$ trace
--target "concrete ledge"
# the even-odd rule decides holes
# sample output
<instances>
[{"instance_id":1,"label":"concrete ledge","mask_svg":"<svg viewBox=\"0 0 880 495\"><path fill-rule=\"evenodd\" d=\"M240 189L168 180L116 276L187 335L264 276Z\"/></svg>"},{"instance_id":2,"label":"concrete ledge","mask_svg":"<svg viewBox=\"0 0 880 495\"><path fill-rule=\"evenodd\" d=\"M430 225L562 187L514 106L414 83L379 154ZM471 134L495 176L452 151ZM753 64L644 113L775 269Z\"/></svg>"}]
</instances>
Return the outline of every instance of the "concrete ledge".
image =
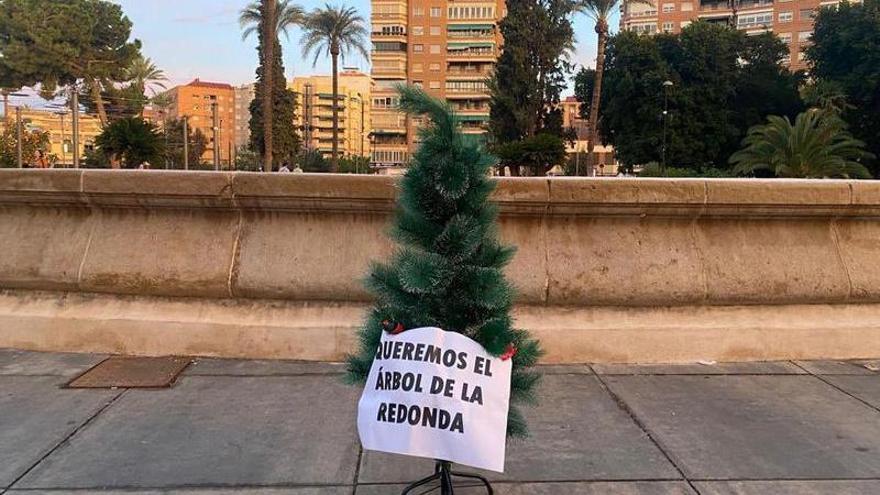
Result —
<instances>
[{"instance_id":1,"label":"concrete ledge","mask_svg":"<svg viewBox=\"0 0 880 495\"><path fill-rule=\"evenodd\" d=\"M354 334L367 305L324 302L298 302L136 297L56 292L6 291L0 294L0 346L41 351L63 351L145 355L185 355L337 361L354 348ZM880 305L843 305L731 306L627 309L610 307L566 308L519 307L516 311L517 325L534 333L546 348L544 363L686 363L700 360L749 361L828 358L833 359L868 358L880 355Z\"/></svg>"}]
</instances>

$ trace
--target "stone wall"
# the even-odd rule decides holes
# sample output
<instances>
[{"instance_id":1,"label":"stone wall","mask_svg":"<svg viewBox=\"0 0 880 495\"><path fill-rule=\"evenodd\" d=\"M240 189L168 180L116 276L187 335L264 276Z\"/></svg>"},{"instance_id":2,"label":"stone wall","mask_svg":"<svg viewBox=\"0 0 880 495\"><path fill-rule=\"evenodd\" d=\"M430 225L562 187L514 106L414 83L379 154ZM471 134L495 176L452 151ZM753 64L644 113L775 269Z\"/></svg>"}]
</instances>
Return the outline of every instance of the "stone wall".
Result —
<instances>
[{"instance_id":1,"label":"stone wall","mask_svg":"<svg viewBox=\"0 0 880 495\"><path fill-rule=\"evenodd\" d=\"M395 195L395 179L376 176L143 171L1 170L0 183L0 347L151 354L186 354L338 360L351 346L353 331L369 298L359 283L370 260L384 257L394 248L385 236ZM501 208L501 237L520 248L508 274L519 290L518 322L541 336L551 362L653 362L880 356L880 183L848 181L520 178L500 180L494 198Z\"/></svg>"}]
</instances>

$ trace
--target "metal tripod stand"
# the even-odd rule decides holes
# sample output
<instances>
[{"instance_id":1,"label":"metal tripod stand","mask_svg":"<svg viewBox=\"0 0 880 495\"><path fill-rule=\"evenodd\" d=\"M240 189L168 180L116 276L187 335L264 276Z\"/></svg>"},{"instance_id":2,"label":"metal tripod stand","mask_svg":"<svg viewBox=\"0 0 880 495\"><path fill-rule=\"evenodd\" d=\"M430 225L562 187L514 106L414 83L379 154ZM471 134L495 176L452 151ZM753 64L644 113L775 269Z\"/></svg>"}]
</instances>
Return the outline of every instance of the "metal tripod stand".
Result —
<instances>
[{"instance_id":1,"label":"metal tripod stand","mask_svg":"<svg viewBox=\"0 0 880 495\"><path fill-rule=\"evenodd\" d=\"M435 470L434 474L420 480L413 482L404 489L401 495L407 495L413 492L417 488L436 480L440 480L440 491L441 495L454 495L453 478L457 477L462 478L478 480L484 484L489 495L493 495L494 492L489 482L485 477L471 473L464 473L452 471L451 466L451 462L445 461L437 460L435 466Z\"/></svg>"}]
</instances>

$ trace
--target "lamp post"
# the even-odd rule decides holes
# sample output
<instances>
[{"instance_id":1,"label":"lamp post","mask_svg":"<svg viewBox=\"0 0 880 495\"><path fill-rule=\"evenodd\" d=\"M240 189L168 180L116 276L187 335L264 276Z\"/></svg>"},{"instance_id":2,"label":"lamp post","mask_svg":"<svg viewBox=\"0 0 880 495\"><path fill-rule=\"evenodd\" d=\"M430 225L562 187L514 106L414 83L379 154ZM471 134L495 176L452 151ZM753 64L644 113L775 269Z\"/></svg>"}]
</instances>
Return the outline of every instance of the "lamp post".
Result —
<instances>
[{"instance_id":1,"label":"lamp post","mask_svg":"<svg viewBox=\"0 0 880 495\"><path fill-rule=\"evenodd\" d=\"M661 166L660 168L662 174L666 169L666 155L667 147L666 138L668 122L668 94L670 89L673 85L672 81L667 80L662 83L664 95L663 125L661 156Z\"/></svg>"}]
</instances>

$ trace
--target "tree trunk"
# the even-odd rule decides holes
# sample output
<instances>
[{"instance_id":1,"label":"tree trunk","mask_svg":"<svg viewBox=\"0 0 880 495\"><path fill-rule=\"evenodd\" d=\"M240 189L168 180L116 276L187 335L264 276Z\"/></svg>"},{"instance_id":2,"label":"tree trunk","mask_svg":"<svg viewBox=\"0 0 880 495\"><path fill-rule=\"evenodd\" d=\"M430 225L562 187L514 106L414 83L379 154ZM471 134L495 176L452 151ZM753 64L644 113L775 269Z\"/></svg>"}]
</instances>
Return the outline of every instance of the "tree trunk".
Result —
<instances>
[{"instance_id":1,"label":"tree trunk","mask_svg":"<svg viewBox=\"0 0 880 495\"><path fill-rule=\"evenodd\" d=\"M273 108L274 100L273 95L274 91L274 66L275 32L274 28L276 15L277 0L262 0L262 23L261 27L262 35L262 64L263 68L262 93L263 134L264 140L263 169L268 172L273 171L273 145L274 123Z\"/></svg>"},{"instance_id":2,"label":"tree trunk","mask_svg":"<svg viewBox=\"0 0 880 495\"><path fill-rule=\"evenodd\" d=\"M338 130L339 126L338 117L338 108L339 104L338 97L338 65L339 47L331 46L332 68L332 91L333 95L332 118L332 149L331 172L335 174L338 170Z\"/></svg>"},{"instance_id":3,"label":"tree trunk","mask_svg":"<svg viewBox=\"0 0 880 495\"><path fill-rule=\"evenodd\" d=\"M105 127L107 124L107 116L106 111L100 89L99 84L97 80L92 79L89 83L91 95L95 103L101 127Z\"/></svg>"},{"instance_id":4,"label":"tree trunk","mask_svg":"<svg viewBox=\"0 0 880 495\"><path fill-rule=\"evenodd\" d=\"M595 163L594 149L598 134L598 119L600 103L602 81L604 72L605 54L607 39L608 27L606 18L599 18L595 29L598 35L596 64L594 80L594 84L589 119L588 147L587 152L587 170L593 171Z\"/></svg>"}]
</instances>

